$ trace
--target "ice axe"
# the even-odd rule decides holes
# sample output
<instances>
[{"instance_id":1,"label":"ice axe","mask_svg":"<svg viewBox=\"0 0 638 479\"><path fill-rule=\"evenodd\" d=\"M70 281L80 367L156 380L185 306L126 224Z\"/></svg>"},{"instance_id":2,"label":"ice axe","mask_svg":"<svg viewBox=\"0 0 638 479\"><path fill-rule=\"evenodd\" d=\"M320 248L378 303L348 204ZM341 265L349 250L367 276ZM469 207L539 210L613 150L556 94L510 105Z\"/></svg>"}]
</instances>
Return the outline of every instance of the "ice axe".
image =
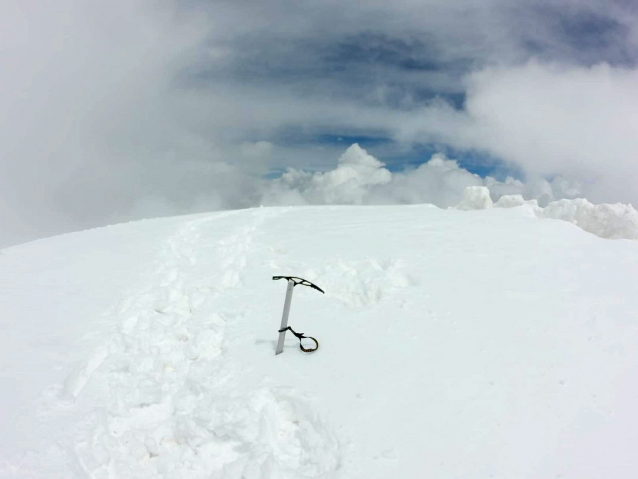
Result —
<instances>
[{"instance_id":1,"label":"ice axe","mask_svg":"<svg viewBox=\"0 0 638 479\"><path fill-rule=\"evenodd\" d=\"M293 291L294 287L298 285L308 286L325 294L323 290L309 281L298 277L288 276L273 276L272 280L286 279L288 283L285 300L284 307L279 335L276 351L276 355L277 355L283 352L283 347L286 331L289 330L300 340L300 349L304 352L312 352L317 350L319 346L318 342L315 338L304 336L304 334L295 332L292 328L287 325ZM306 338L313 340L315 344L315 348L304 348L301 339Z\"/></svg>"}]
</instances>

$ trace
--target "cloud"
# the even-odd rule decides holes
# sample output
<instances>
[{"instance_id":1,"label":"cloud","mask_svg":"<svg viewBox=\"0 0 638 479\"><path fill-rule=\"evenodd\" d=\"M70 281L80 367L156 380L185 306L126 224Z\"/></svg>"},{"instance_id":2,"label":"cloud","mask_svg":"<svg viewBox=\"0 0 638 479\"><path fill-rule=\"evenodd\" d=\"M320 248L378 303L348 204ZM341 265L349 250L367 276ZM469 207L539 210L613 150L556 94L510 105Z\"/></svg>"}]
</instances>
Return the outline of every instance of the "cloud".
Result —
<instances>
[{"instance_id":1,"label":"cloud","mask_svg":"<svg viewBox=\"0 0 638 479\"><path fill-rule=\"evenodd\" d=\"M156 169L148 175L154 163L170 163L156 157L178 144L181 156L188 154L187 141L164 112L173 75L191 46L201 40L201 31L177 18L170 9L145 1L120 1L90 5L72 1L48 3L14 2L10 0L0 7L0 21L3 33L0 50L3 72L0 78L0 148L3 242L103 224L108 217L125 211L148 187L144 182L171 171Z\"/></svg>"},{"instance_id":2,"label":"cloud","mask_svg":"<svg viewBox=\"0 0 638 479\"><path fill-rule=\"evenodd\" d=\"M489 154L527 174L523 184L512 179L489 186L494 191L513 191L545 201L584 192L595 201L632 201L630 179L636 172L628 152L634 147L627 133L634 125L634 83L638 44L638 15L627 2L583 0L524 3L513 0L455 1L375 0L358 5L329 0L320 2L260 1L137 0L90 3L67 0L44 4L11 0L0 3L0 62L4 66L0 81L0 246L48 235L142 217L246 207L266 200L275 203L349 202L353 203L424 202L453 205L464 187L488 183L440 157L414 170L391 173L391 181L376 183L371 171L386 179L382 167L344 161L333 167L344 146L323 142L326 136L380 137L391 140L369 151L387 163L425 143L443 150L450 146ZM272 184L261 178L289 169L288 176Z\"/></svg>"},{"instance_id":3,"label":"cloud","mask_svg":"<svg viewBox=\"0 0 638 479\"><path fill-rule=\"evenodd\" d=\"M535 199L544 205L558 198L579 196L578 186L559 178L551 182L538 178L527 184L509 177L502 182L490 177L483 178L460 167L456 161L447 158L441 154L436 154L427 162L414 169L405 172L393 173L386 169L384 164L372 156L357 144L353 144L340 156L336 168L325 172L309 172L291 168L278 179L265 183L262 203L266 205L375 204L402 204L429 203L444 208L458 205L464 198L464 193L468 187L488 187L495 202L503 195L522 195L527 199Z\"/></svg>"},{"instance_id":4,"label":"cloud","mask_svg":"<svg viewBox=\"0 0 638 479\"><path fill-rule=\"evenodd\" d=\"M460 144L483 149L523 169L533 176L551 177L561 175L583 183L585 196L596 202L611 201L638 202L633 180L638 177L638 81L638 70L600 64L589 67L567 67L555 64L544 64L534 61L519 67L486 69L470 76L465 113L469 126L459 133Z\"/></svg>"},{"instance_id":5,"label":"cloud","mask_svg":"<svg viewBox=\"0 0 638 479\"><path fill-rule=\"evenodd\" d=\"M293 201L305 204L362 204L367 201L371 190L378 186L385 185L392 181L392 173L383 167L385 165L370 155L358 145L354 144L344 152L339 159L337 168L324 173L311 173L290 168L280 179L274 181L268 186L265 200L266 204L285 204Z\"/></svg>"}]
</instances>

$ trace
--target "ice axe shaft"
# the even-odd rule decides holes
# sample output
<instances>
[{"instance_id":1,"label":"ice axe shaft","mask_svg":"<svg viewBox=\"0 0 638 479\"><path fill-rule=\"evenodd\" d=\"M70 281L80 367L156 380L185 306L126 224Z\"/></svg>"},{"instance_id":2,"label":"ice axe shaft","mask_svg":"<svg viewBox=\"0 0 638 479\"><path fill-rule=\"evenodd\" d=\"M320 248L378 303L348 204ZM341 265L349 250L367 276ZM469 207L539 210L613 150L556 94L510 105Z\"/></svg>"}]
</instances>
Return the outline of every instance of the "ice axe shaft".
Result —
<instances>
[{"instance_id":1,"label":"ice axe shaft","mask_svg":"<svg viewBox=\"0 0 638 479\"><path fill-rule=\"evenodd\" d=\"M291 305L292 296L294 288L295 283L289 278L287 289L284 306L281 324L280 331L277 344L276 355L282 353L284 344L288 320L289 313Z\"/></svg>"}]
</instances>

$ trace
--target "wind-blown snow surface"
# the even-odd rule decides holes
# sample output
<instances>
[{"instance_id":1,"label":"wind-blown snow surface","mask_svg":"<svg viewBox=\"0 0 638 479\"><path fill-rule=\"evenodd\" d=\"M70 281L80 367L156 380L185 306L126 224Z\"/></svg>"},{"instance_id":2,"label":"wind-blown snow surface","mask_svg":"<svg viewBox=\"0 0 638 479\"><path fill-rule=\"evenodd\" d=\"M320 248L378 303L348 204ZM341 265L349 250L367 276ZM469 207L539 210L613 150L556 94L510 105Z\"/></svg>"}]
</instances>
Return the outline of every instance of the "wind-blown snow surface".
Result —
<instances>
[{"instance_id":1,"label":"wind-blown snow surface","mask_svg":"<svg viewBox=\"0 0 638 479\"><path fill-rule=\"evenodd\" d=\"M7 249L0 254L2 428L0 470L3 477L64 478L484 478L625 478L638 476L638 401L638 242L601 239L567 222L538 219L525 206L474 211L442 210L429 206L266 208L137 222L58 237ZM301 286L295 288L289 325L320 340L317 353L303 354L290 333L282 356L273 355L286 286L270 277L282 274L306 277L327 291L325 295Z\"/></svg>"}]
</instances>

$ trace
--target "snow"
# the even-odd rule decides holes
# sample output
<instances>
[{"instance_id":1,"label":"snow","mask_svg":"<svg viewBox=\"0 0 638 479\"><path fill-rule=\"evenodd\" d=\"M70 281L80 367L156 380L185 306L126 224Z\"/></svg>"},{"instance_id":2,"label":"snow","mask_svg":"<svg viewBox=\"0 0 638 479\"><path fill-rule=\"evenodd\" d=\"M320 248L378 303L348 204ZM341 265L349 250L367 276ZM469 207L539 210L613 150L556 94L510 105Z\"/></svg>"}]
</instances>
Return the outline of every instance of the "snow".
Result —
<instances>
[{"instance_id":1,"label":"snow","mask_svg":"<svg viewBox=\"0 0 638 479\"><path fill-rule=\"evenodd\" d=\"M542 217L559 219L573 223L585 230L604 238L617 239L638 239L638 212L631 205L619 204L607 204L593 205L583 198L571 200L561 200L550 203L542 212Z\"/></svg>"},{"instance_id":2,"label":"snow","mask_svg":"<svg viewBox=\"0 0 638 479\"><path fill-rule=\"evenodd\" d=\"M525 201L522 195L516 194L518 195L505 195L501 196L493 206L499 208L510 208L524 205Z\"/></svg>"},{"instance_id":3,"label":"snow","mask_svg":"<svg viewBox=\"0 0 638 479\"><path fill-rule=\"evenodd\" d=\"M490 196L490 192L488 188L483 186L473 186L464 188L463 199L455 208L462 210L476 210L492 208L493 204L492 200Z\"/></svg>"},{"instance_id":4,"label":"snow","mask_svg":"<svg viewBox=\"0 0 638 479\"><path fill-rule=\"evenodd\" d=\"M563 199L549 203L545 208L541 208L536 200L525 201L522 195L502 195L496 203L492 203L489 188L479 186L465 187L463 199L455 208L461 210L477 210L493 208L508 208L521 207L519 211L541 218L556 219L566 221L602 238L615 239L638 239L638 213L632 205L622 204L604 204L594 205L582 198L572 199Z\"/></svg>"},{"instance_id":5,"label":"snow","mask_svg":"<svg viewBox=\"0 0 638 479\"><path fill-rule=\"evenodd\" d=\"M602 208L584 215L577 209L535 206L516 199L499 200L493 208L472 211L444 210L427 205L264 208L144 221L56 237L3 250L0 256L0 301L2 305L0 360L1 409L0 476L15 478L262 478L585 477L626 478L638 475L634 445L638 439L638 280L638 242L603 239L582 229L622 232L630 209ZM285 295L285 282L270 280L274 274L308 278L327 292L296 286L288 325L319 340L320 350L309 355L299 351L297 338L288 333L283 355L273 354ZM472 205L487 205L483 188L467 193ZM540 219L539 211L568 221ZM595 220L610 226L596 229Z\"/></svg>"}]
</instances>

